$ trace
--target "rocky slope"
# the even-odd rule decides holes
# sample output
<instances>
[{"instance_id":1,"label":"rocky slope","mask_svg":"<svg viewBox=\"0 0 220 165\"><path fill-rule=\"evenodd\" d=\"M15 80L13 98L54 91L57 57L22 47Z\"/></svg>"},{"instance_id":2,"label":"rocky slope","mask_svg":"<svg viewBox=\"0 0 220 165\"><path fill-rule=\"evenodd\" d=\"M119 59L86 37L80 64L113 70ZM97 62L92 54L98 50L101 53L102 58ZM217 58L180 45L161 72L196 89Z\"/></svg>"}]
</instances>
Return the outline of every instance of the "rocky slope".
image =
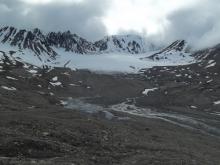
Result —
<instances>
[{"instance_id":1,"label":"rocky slope","mask_svg":"<svg viewBox=\"0 0 220 165\"><path fill-rule=\"evenodd\" d=\"M109 36L99 41L95 42L96 47L100 50L99 51L107 53L118 52L128 53L132 54L136 54L145 53L157 49L156 46L151 43L147 43L144 39L139 36L133 35L116 35L112 36Z\"/></svg>"},{"instance_id":2,"label":"rocky slope","mask_svg":"<svg viewBox=\"0 0 220 165\"><path fill-rule=\"evenodd\" d=\"M28 49L34 52L34 54L39 55L43 53L45 53L50 56L55 56L56 54L56 52L51 48L49 43L45 35L38 29L34 29L29 31L27 30L20 30L13 27L5 27L0 29L0 40L2 44L9 45L13 47L17 47L20 49L18 50Z\"/></svg>"},{"instance_id":3,"label":"rocky slope","mask_svg":"<svg viewBox=\"0 0 220 165\"><path fill-rule=\"evenodd\" d=\"M135 35L118 35L106 37L104 39L94 42L90 42L74 34L69 31L65 32L53 32L45 33L38 29L28 30L22 30L11 27L4 27L0 29L0 51L14 59L40 67L67 67L73 69L77 68L84 69L88 69L93 71L112 72L123 72L136 73L143 68L150 68L154 66L186 65L197 61L195 60L188 51L188 44L184 41L177 41L166 48L158 51L159 47L147 42L147 41L140 37ZM91 57L83 57L82 55L94 55ZM108 64L104 62L108 60Z\"/></svg>"},{"instance_id":4,"label":"rocky slope","mask_svg":"<svg viewBox=\"0 0 220 165\"><path fill-rule=\"evenodd\" d=\"M146 70L141 74L134 75L124 74L107 75L103 74L97 74L87 71L75 71L65 68L42 69L10 58L10 54L2 54L0 62L0 164L7 165L24 165L28 164L51 165L89 165L111 165L115 165L178 164L194 165L198 164L205 165L210 164L219 165L220 141L219 104L217 104L220 97L219 89L220 79L215 73L219 74L219 70L211 70L218 66L219 62L214 55L220 53L217 47L209 57L207 61L215 59L216 65L208 68L204 65L199 65L206 61L204 58L200 63L184 66L162 67L155 67Z\"/></svg>"},{"instance_id":5,"label":"rocky slope","mask_svg":"<svg viewBox=\"0 0 220 165\"><path fill-rule=\"evenodd\" d=\"M190 47L185 40L177 40L170 45L161 50L154 54L146 58L148 58L157 61L167 61L171 60L182 61L180 60L187 61L193 61L193 57L191 57Z\"/></svg>"},{"instance_id":6,"label":"rocky slope","mask_svg":"<svg viewBox=\"0 0 220 165\"><path fill-rule=\"evenodd\" d=\"M63 49L70 52L86 53L94 50L93 44L85 41L79 37L68 32L60 33L50 33L47 37L37 30L24 33L31 33L31 37L14 37L21 33L11 27L1 31L2 45L8 44L4 51L0 51L0 164L7 165L24 164L73 165L71 164L111 165L180 164L193 165L198 164L205 165L209 164L220 165L220 145L220 76L220 45L197 52L189 56L196 59L196 63L191 63L186 65L168 66L153 66L149 69L142 69L140 74L98 74L84 70L72 70L65 67L56 68L38 67L30 63L41 57L43 64L48 60L54 61L51 56L58 56L47 50L51 48ZM153 62L157 62L169 60L182 53L181 59L186 58L188 54L185 41L177 41L167 48L151 57ZM123 40L115 40L116 46L120 48L120 43L124 43L121 47L131 53L144 50L139 49L138 43L123 42ZM22 50L16 57L16 52L12 51L14 47ZM98 50L104 52L108 49ZM25 51L29 49L32 54Z\"/></svg>"},{"instance_id":7,"label":"rocky slope","mask_svg":"<svg viewBox=\"0 0 220 165\"><path fill-rule=\"evenodd\" d=\"M46 38L50 45L50 46L58 48L62 48L66 51L68 52L68 51L79 54L84 54L93 53L97 52L97 48L98 49L93 43L86 40L80 37L75 34L71 34L71 32L69 31L65 32L52 32L48 33Z\"/></svg>"},{"instance_id":8,"label":"rocky slope","mask_svg":"<svg viewBox=\"0 0 220 165\"><path fill-rule=\"evenodd\" d=\"M102 53L113 52L118 53L116 52L135 54L144 53L156 49L154 45L150 43L147 44L145 40L139 36L134 35L116 36L112 36L106 37L99 41L94 42L90 42L80 37L75 34L73 34L69 31L63 32L53 32L45 33L38 29L37 28L32 30L19 29L12 27L7 26L0 29L0 39L1 43L5 44L6 43L12 46L18 47L21 50L26 49L30 49L36 54L45 53L49 55L55 55L57 54L53 47L59 48L63 48L65 51L80 54L98 54Z\"/></svg>"}]
</instances>

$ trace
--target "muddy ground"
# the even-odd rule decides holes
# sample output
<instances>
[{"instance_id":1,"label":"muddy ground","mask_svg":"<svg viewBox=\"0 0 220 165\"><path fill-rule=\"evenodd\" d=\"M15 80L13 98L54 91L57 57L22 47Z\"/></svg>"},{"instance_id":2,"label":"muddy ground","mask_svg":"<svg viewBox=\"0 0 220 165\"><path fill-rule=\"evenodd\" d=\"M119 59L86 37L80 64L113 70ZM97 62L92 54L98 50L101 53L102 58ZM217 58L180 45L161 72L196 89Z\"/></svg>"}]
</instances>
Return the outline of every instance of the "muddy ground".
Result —
<instances>
[{"instance_id":1,"label":"muddy ground","mask_svg":"<svg viewBox=\"0 0 220 165\"><path fill-rule=\"evenodd\" d=\"M197 67L193 66L195 71L190 75L191 70L186 67L168 68L153 68L138 75L124 74L99 74L86 71L73 71L64 68L45 71L34 68L24 68L19 65L13 66L4 66L0 75L0 164L13 164L72 165L140 165L205 165L209 164L220 165L220 125L219 106L212 103L220 98L219 77L212 72L211 75L198 76L193 79L189 77L194 75ZM83 101L81 107L65 108L69 101L78 99ZM145 96L141 93L146 89L159 88ZM98 106L97 111L87 113L87 109L93 109ZM188 75L183 77L175 76L179 74ZM211 77L213 81L208 83Z\"/></svg>"}]
</instances>

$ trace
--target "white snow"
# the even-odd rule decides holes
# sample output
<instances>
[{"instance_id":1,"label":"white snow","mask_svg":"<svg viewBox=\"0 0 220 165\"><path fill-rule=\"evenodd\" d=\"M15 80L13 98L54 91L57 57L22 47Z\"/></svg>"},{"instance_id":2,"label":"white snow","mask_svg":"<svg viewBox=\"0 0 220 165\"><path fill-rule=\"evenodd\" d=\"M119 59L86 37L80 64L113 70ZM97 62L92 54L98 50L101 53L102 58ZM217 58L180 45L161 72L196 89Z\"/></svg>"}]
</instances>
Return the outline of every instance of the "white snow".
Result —
<instances>
[{"instance_id":1,"label":"white snow","mask_svg":"<svg viewBox=\"0 0 220 165\"><path fill-rule=\"evenodd\" d=\"M215 113L210 113L214 115L220 116L220 112L213 112Z\"/></svg>"},{"instance_id":2,"label":"white snow","mask_svg":"<svg viewBox=\"0 0 220 165\"><path fill-rule=\"evenodd\" d=\"M154 91L158 89L159 88L154 88L150 89L146 89L141 93L148 96L148 93Z\"/></svg>"},{"instance_id":3,"label":"white snow","mask_svg":"<svg viewBox=\"0 0 220 165\"><path fill-rule=\"evenodd\" d=\"M58 81L58 77L56 76L52 78L52 81Z\"/></svg>"},{"instance_id":4,"label":"white snow","mask_svg":"<svg viewBox=\"0 0 220 165\"><path fill-rule=\"evenodd\" d=\"M212 62L216 62L213 60L209 60L208 63L209 64L214 63Z\"/></svg>"},{"instance_id":5,"label":"white snow","mask_svg":"<svg viewBox=\"0 0 220 165\"><path fill-rule=\"evenodd\" d=\"M54 93L52 92L48 93L52 96L54 96Z\"/></svg>"},{"instance_id":6,"label":"white snow","mask_svg":"<svg viewBox=\"0 0 220 165\"><path fill-rule=\"evenodd\" d=\"M155 61L150 61L148 62L138 59L147 55L145 54L133 55L129 54L115 53L97 54L89 55L84 55L74 54L70 52L66 52L61 50L62 49L57 49L59 50L55 50L59 53L59 55L56 60L60 63L59 65L63 66L62 64L69 60L71 60L70 61L67 66L67 67L72 68L83 69L87 69L92 71L101 72L120 72L135 73L139 71L140 69L145 68L150 68L155 65Z\"/></svg>"},{"instance_id":7,"label":"white snow","mask_svg":"<svg viewBox=\"0 0 220 165\"><path fill-rule=\"evenodd\" d=\"M63 49L53 48L58 54L55 58L49 57L47 54L43 53L39 56L38 56L29 50L25 50L19 51L17 47L13 47L8 44L4 44L0 43L0 50L5 51L7 54L8 50L17 52L12 55L8 55L10 59L19 61L23 63L30 64L38 67L42 67L46 65L50 67L65 67L69 68L73 70L78 69L87 69L92 71L112 73L117 72L132 73L136 73L140 70L144 68L151 68L155 66L168 66L185 65L194 62L193 58L189 54L185 55L186 57L182 57L177 53L173 52L173 55L167 59L156 61L146 58L143 60L144 57L148 57L156 52L155 51L146 53L138 54L111 53L82 55L71 53L73 52L67 52ZM33 69L28 71L34 74L38 72ZM29 67L26 65L24 66L27 68ZM0 57L1 59L1 54Z\"/></svg>"},{"instance_id":8,"label":"white snow","mask_svg":"<svg viewBox=\"0 0 220 165\"><path fill-rule=\"evenodd\" d=\"M64 52L66 51L60 49L56 49L56 51L59 55L56 60L58 65L62 66L66 61L70 61L66 67L72 68L83 69L87 69L92 71L105 72L119 72L132 73L136 73L140 70L144 68L151 68L155 66L167 66L184 65L189 64L189 61L191 62L191 60L192 59L183 61L182 59L166 60L156 61L149 59L146 58L143 60L144 57L148 57L156 52L150 52L142 54L133 55L129 54L117 53L110 53L102 54L84 55L74 54L70 52Z\"/></svg>"},{"instance_id":9,"label":"white snow","mask_svg":"<svg viewBox=\"0 0 220 165\"><path fill-rule=\"evenodd\" d=\"M37 72L36 70L30 70L27 72L34 74L38 73Z\"/></svg>"},{"instance_id":10,"label":"white snow","mask_svg":"<svg viewBox=\"0 0 220 165\"><path fill-rule=\"evenodd\" d=\"M81 85L74 84L70 84L68 85L76 87L80 86Z\"/></svg>"},{"instance_id":11,"label":"white snow","mask_svg":"<svg viewBox=\"0 0 220 165\"><path fill-rule=\"evenodd\" d=\"M214 103L215 105L219 105L220 103L220 99L219 101L215 101Z\"/></svg>"},{"instance_id":12,"label":"white snow","mask_svg":"<svg viewBox=\"0 0 220 165\"><path fill-rule=\"evenodd\" d=\"M68 102L66 101L60 100L60 104L64 106L68 105Z\"/></svg>"},{"instance_id":13,"label":"white snow","mask_svg":"<svg viewBox=\"0 0 220 165\"><path fill-rule=\"evenodd\" d=\"M61 86L63 84L60 82L50 82L51 85L56 86Z\"/></svg>"},{"instance_id":14,"label":"white snow","mask_svg":"<svg viewBox=\"0 0 220 165\"><path fill-rule=\"evenodd\" d=\"M14 80L18 80L18 79L8 76L6 76L7 79Z\"/></svg>"},{"instance_id":15,"label":"white snow","mask_svg":"<svg viewBox=\"0 0 220 165\"><path fill-rule=\"evenodd\" d=\"M6 90L13 91L18 90L14 87L1 86L1 88Z\"/></svg>"},{"instance_id":16,"label":"white snow","mask_svg":"<svg viewBox=\"0 0 220 165\"><path fill-rule=\"evenodd\" d=\"M173 65L184 65L191 64L196 62L195 58L192 55L191 57L191 53L188 53L189 46L186 42L182 50L177 50L171 47L168 47L161 51L161 50L156 53L153 57L155 61L162 62L163 62L168 65L166 66ZM178 41L179 43L183 41Z\"/></svg>"},{"instance_id":17,"label":"white snow","mask_svg":"<svg viewBox=\"0 0 220 165\"><path fill-rule=\"evenodd\" d=\"M107 43L107 49L103 51L105 52L103 53L125 52L129 53L129 49L132 53L134 51L131 49L135 48L129 43L132 43L134 41L140 45L140 48L136 47L136 50L140 53L142 53L150 51L155 50L155 47L151 44L153 43L148 42L143 38L137 35L114 35L110 36L106 36L102 41ZM116 39L119 43L119 45L114 43Z\"/></svg>"},{"instance_id":18,"label":"white snow","mask_svg":"<svg viewBox=\"0 0 220 165\"><path fill-rule=\"evenodd\" d=\"M206 82L209 83L213 82L213 79L212 79L208 81Z\"/></svg>"},{"instance_id":19,"label":"white snow","mask_svg":"<svg viewBox=\"0 0 220 165\"><path fill-rule=\"evenodd\" d=\"M67 72L61 73L64 75L69 76L71 75Z\"/></svg>"},{"instance_id":20,"label":"white snow","mask_svg":"<svg viewBox=\"0 0 220 165\"><path fill-rule=\"evenodd\" d=\"M208 68L213 67L217 64L216 63L217 62L212 63L206 66L205 68Z\"/></svg>"}]
</instances>

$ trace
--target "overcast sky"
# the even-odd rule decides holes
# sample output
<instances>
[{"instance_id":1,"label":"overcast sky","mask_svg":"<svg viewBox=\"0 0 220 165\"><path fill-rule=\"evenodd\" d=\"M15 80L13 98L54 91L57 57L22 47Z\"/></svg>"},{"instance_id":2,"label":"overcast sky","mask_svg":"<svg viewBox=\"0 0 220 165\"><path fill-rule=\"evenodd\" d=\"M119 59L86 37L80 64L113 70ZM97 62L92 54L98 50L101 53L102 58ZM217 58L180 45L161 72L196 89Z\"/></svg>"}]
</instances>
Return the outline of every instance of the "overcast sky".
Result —
<instances>
[{"instance_id":1,"label":"overcast sky","mask_svg":"<svg viewBox=\"0 0 220 165\"><path fill-rule=\"evenodd\" d=\"M101 38L106 35L132 33L138 33L145 36L147 38L169 43L177 39L185 39L197 48L202 48L211 46L220 43L220 0L0 0L0 23L2 26L7 25L12 25L21 28L29 28L38 27L46 31L70 30L75 33L90 40L96 40Z\"/></svg>"}]
</instances>

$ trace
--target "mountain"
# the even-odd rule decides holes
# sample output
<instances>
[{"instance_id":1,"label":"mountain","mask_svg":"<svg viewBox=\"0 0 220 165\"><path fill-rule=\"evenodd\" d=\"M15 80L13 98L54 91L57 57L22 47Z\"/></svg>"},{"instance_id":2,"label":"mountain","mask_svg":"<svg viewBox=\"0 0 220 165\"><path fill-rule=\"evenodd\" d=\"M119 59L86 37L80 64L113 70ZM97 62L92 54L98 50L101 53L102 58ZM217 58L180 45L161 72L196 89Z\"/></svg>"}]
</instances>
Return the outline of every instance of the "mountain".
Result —
<instances>
[{"instance_id":1,"label":"mountain","mask_svg":"<svg viewBox=\"0 0 220 165\"><path fill-rule=\"evenodd\" d=\"M79 54L91 54L114 53L125 53L134 54L145 53L156 49L156 46L151 43L147 43L142 37L135 35L128 35L108 36L101 40L95 42L91 42L75 34L73 34L69 31L63 32L54 32L44 33L39 29L36 28L32 30L20 29L13 27L6 26L0 29L0 42L4 44L8 44L10 46L18 48L19 50L23 50L28 49L32 51L38 55L42 54L46 54L50 56L56 56L57 54L56 49L64 49L64 51Z\"/></svg>"},{"instance_id":2,"label":"mountain","mask_svg":"<svg viewBox=\"0 0 220 165\"><path fill-rule=\"evenodd\" d=\"M183 40L176 41L169 46L161 50L159 46L147 41L142 37L135 35L118 35L108 36L98 41L91 42L69 31L63 32L50 32L46 33L41 30L36 28L31 30L21 29L7 26L0 29L0 50L11 58L24 63L28 63L40 67L44 66L51 67L67 67L73 69L77 68L82 69L88 69L98 71L109 71L113 72L117 71L124 72L137 72L143 68L150 68L154 66L186 65L195 62L195 58L191 56L187 42ZM85 56L87 55L95 55L93 56ZM83 56L79 56L77 55L85 55Z\"/></svg>"},{"instance_id":3,"label":"mountain","mask_svg":"<svg viewBox=\"0 0 220 165\"><path fill-rule=\"evenodd\" d=\"M193 57L198 61L198 65L206 69L212 69L219 70L220 68L220 55L219 57L220 49L220 44L217 45L213 47L198 51L197 52L193 54Z\"/></svg>"},{"instance_id":4,"label":"mountain","mask_svg":"<svg viewBox=\"0 0 220 165\"><path fill-rule=\"evenodd\" d=\"M51 32L46 35L46 38L50 46L58 48L62 48L66 51L68 51L80 54L86 54L93 53L97 51L97 48L93 43L86 40L80 37L75 34L73 34L69 31L65 32Z\"/></svg>"},{"instance_id":5,"label":"mountain","mask_svg":"<svg viewBox=\"0 0 220 165\"><path fill-rule=\"evenodd\" d=\"M47 39L43 33L38 29L37 28L32 30L26 30L24 29L20 30L13 27L7 27L9 26L0 29L0 42L7 45L7 44L13 47L16 47L20 50L28 49L32 51L37 55L44 53L50 56L55 56L57 53L51 48L49 43Z\"/></svg>"},{"instance_id":6,"label":"mountain","mask_svg":"<svg viewBox=\"0 0 220 165\"><path fill-rule=\"evenodd\" d=\"M95 41L95 46L100 50L98 51L107 53L116 52L120 52L134 54L146 53L146 52L155 50L156 48L156 46L155 45L151 43L147 43L142 37L135 35L115 35L111 36L108 36L103 39L96 42Z\"/></svg>"},{"instance_id":7,"label":"mountain","mask_svg":"<svg viewBox=\"0 0 220 165\"><path fill-rule=\"evenodd\" d=\"M195 62L195 61L194 57L191 56L192 52L191 53L190 47L186 41L184 40L177 40L170 45L163 49L155 53L154 54L144 58L141 59L143 60L150 59L154 61L163 62L165 63L168 62L183 64L187 64Z\"/></svg>"},{"instance_id":8,"label":"mountain","mask_svg":"<svg viewBox=\"0 0 220 165\"><path fill-rule=\"evenodd\" d=\"M171 57L176 56L180 56L184 58L189 52L189 47L186 41L184 40L178 40L172 43L172 44L158 52L148 57L155 60L165 59L169 59Z\"/></svg>"}]
</instances>

